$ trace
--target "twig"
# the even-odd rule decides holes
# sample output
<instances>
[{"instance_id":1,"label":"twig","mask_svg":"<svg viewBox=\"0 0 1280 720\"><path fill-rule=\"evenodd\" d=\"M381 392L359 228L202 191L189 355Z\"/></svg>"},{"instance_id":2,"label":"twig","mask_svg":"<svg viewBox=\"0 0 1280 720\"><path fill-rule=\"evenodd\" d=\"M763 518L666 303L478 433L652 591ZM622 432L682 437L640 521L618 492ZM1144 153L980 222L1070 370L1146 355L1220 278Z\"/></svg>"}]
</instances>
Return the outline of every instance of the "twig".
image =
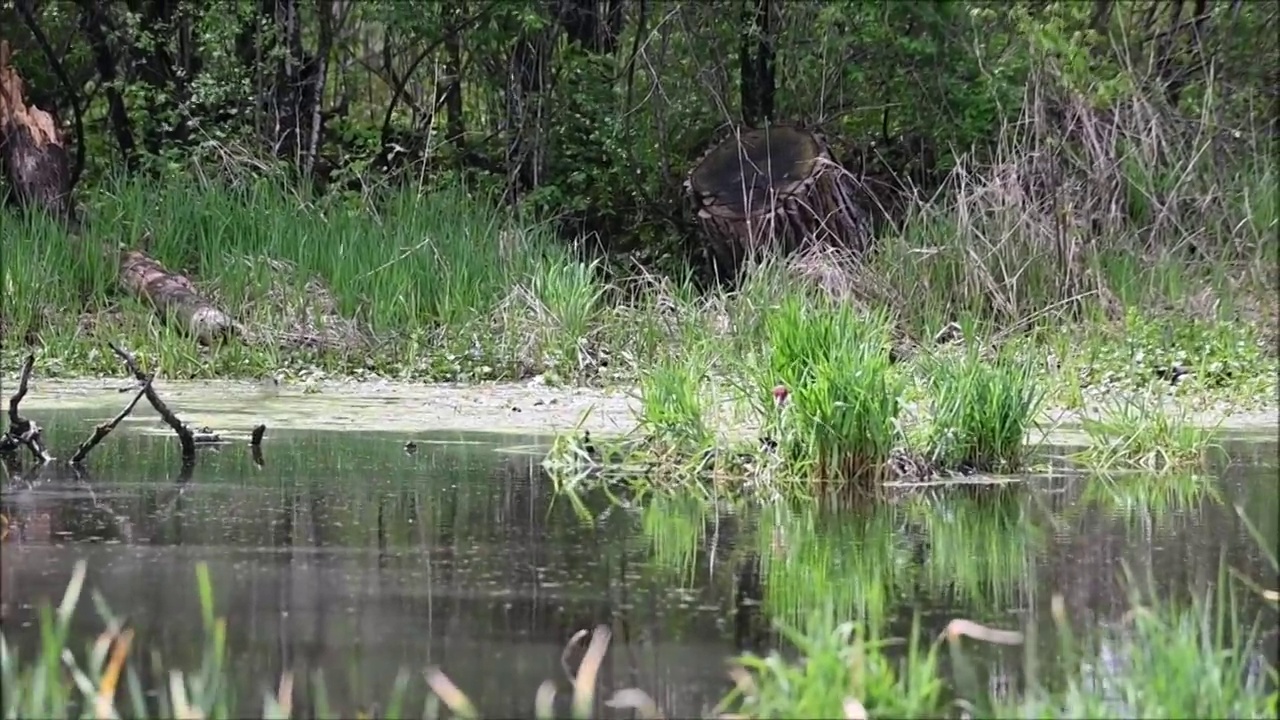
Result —
<instances>
[{"instance_id":1,"label":"twig","mask_svg":"<svg viewBox=\"0 0 1280 720\"><path fill-rule=\"evenodd\" d=\"M28 391L29 381L34 369L35 357L34 353L29 353L23 363L18 390L10 399L8 412L9 426L0 438L0 452L11 452L20 444L26 445L42 464L51 462L53 460L42 443L41 430L35 422L25 418L19 414L19 406Z\"/></svg>"},{"instance_id":2,"label":"twig","mask_svg":"<svg viewBox=\"0 0 1280 720\"><path fill-rule=\"evenodd\" d=\"M168 407L160 398L152 386L152 382L148 382L143 391L149 402L167 425L175 431L180 441L184 467L195 459L196 447L193 433ZM136 377L147 377L142 374L133 356L109 340L108 345L117 356L124 362L132 374Z\"/></svg>"},{"instance_id":3,"label":"twig","mask_svg":"<svg viewBox=\"0 0 1280 720\"><path fill-rule=\"evenodd\" d=\"M131 413L150 388L154 377L154 373L144 378L143 384L131 401L121 412L110 421L97 425L92 435L81 444L69 462L74 465L82 462L93 448L103 440Z\"/></svg>"}]
</instances>

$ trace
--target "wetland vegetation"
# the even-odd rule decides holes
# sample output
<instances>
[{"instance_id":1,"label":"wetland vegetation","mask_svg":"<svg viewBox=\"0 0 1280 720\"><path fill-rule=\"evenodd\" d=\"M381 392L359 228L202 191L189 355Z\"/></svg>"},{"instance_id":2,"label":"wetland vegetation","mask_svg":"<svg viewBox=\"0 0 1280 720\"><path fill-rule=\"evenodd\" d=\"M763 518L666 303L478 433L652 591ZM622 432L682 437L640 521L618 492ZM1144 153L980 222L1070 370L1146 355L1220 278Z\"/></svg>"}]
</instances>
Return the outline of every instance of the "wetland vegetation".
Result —
<instances>
[{"instance_id":1,"label":"wetland vegetation","mask_svg":"<svg viewBox=\"0 0 1280 720\"><path fill-rule=\"evenodd\" d=\"M1 6L0 71L0 375L9 403L0 494L0 715L7 717L671 716L786 717L1275 717L1278 703L1276 414L1280 409L1280 193L1275 162L1278 10L1264 3L1144 3L1039 3L996 12L982 3L559 1L400 3L36 0ZM1255 411L1267 437L1251 439L1216 424L1236 411Z\"/></svg>"},{"instance_id":2,"label":"wetland vegetation","mask_svg":"<svg viewBox=\"0 0 1280 720\"><path fill-rule=\"evenodd\" d=\"M51 482L3 494L3 716L157 717L396 717L467 716L466 697L480 716L570 716L578 677L592 716L611 717L646 695L666 717L735 713L753 717L856 714L854 700L871 716L950 716L967 707L980 716L1121 717L1143 714L1267 717L1275 708L1277 650L1273 549L1280 532L1273 442L1223 441L1224 453L1198 476L1142 473L1111 480L1062 462L1075 448L1056 448L1043 479L994 494L919 493L849 514L790 504L708 503L690 495L654 495L643 502L592 488L571 501L552 490L538 468L546 442L538 437L419 435L415 453L396 434L273 430L261 465L242 446L205 447L190 479L174 485L178 449L157 417L139 417L96 450L90 480ZM76 411L48 412L46 434L55 448L83 435L99 418ZM609 628L607 653L591 652L591 630Z\"/></svg>"}]
</instances>

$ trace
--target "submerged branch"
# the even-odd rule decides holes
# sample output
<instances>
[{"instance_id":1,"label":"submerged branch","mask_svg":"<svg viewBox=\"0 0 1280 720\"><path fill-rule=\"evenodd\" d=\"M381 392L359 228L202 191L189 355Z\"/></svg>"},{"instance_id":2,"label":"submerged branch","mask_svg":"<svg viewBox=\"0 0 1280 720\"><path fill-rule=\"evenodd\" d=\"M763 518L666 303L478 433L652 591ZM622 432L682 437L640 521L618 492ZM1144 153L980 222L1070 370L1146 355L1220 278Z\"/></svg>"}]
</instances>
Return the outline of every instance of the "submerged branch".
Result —
<instances>
[{"instance_id":1,"label":"submerged branch","mask_svg":"<svg viewBox=\"0 0 1280 720\"><path fill-rule=\"evenodd\" d=\"M98 425L91 436L82 443L69 461L74 465L81 463L87 456L91 450L103 440L133 411L137 404L150 389L155 373L144 378L142 387L138 391L128 405L110 421Z\"/></svg>"}]
</instances>

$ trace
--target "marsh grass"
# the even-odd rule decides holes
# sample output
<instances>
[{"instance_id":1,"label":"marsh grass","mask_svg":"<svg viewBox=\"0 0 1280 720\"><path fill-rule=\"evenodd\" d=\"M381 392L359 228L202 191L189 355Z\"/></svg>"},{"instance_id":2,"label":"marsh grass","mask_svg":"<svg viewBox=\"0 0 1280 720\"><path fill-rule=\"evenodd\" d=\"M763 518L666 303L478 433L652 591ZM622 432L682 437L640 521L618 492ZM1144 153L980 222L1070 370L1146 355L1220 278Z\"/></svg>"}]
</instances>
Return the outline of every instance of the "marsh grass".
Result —
<instances>
[{"instance_id":1,"label":"marsh grass","mask_svg":"<svg viewBox=\"0 0 1280 720\"><path fill-rule=\"evenodd\" d=\"M829 613L817 613L804 633L787 632L803 656L791 662L776 652L764 658L750 654L740 657L733 673L737 687L720 707L742 717L923 717L963 713L971 717L1044 718L1216 717L1273 718L1278 706L1277 670L1260 655L1256 622L1250 631L1238 615L1235 599L1224 581L1214 597L1195 599L1190 606L1142 602L1139 593L1131 593L1131 607L1122 624L1080 638L1067 620L1061 595L1052 599L1056 653L1066 674L1061 682L1040 677L1033 655L1040 651L1027 633L992 628L964 619L953 620L936 640L921 638L917 619L908 637L892 643L908 646L891 661L884 649L889 645L861 622L837 624ZM1011 692L980 683L976 649L986 644L1022 646L1025 657L1024 690ZM945 647L953 682L940 683L940 657Z\"/></svg>"},{"instance_id":2,"label":"marsh grass","mask_svg":"<svg viewBox=\"0 0 1280 720\"><path fill-rule=\"evenodd\" d=\"M765 318L767 338L762 374L757 376L759 387L770 388L780 384L789 390L789 399L775 422L780 453L798 475L833 483L837 492L850 487L859 491L873 490L881 480L891 451L902 443L898 418L904 381L897 368L890 365L888 319L883 313L864 315L847 305L808 306L793 294Z\"/></svg>"},{"instance_id":3,"label":"marsh grass","mask_svg":"<svg viewBox=\"0 0 1280 720\"><path fill-rule=\"evenodd\" d=\"M638 430L661 457L670 453L691 457L714 446L716 433L714 426L714 399L706 370L707 362L697 354L690 356L667 355L641 371L639 382L640 408L638 414Z\"/></svg>"},{"instance_id":4,"label":"marsh grass","mask_svg":"<svg viewBox=\"0 0 1280 720\"><path fill-rule=\"evenodd\" d=\"M226 663L226 619L214 617L208 571L201 565L197 571L201 609L199 619L206 633L206 643L200 668L194 674L173 670L148 680L159 692L146 694L136 668L127 662L133 631L124 628L95 591L92 599L107 628L79 657L67 646L71 619L84 587L86 564L81 560L75 567L63 599L55 611L44 605L40 611L41 641L37 658L25 662L0 636L0 672L4 718L63 717L73 714L104 718L121 716L117 705L122 699L130 717L184 717L223 718L236 717L235 701L225 677ZM269 703L263 710L265 717L279 717Z\"/></svg>"},{"instance_id":5,"label":"marsh grass","mask_svg":"<svg viewBox=\"0 0 1280 720\"><path fill-rule=\"evenodd\" d=\"M1126 466L1156 472L1177 470L1200 465L1209 451L1221 448L1217 443L1217 426L1207 427L1194 421L1186 409L1173 407L1162 397L1149 395L1121 396L1104 406L1096 417L1082 416L1082 427L1091 444L1076 457L1096 467Z\"/></svg>"},{"instance_id":6,"label":"marsh grass","mask_svg":"<svg viewBox=\"0 0 1280 720\"><path fill-rule=\"evenodd\" d=\"M1025 438L1040 409L1044 394L1029 363L1004 356L991 360L985 358L975 349L969 349L958 356L930 360L921 368L927 377L929 412L926 434L929 451L935 461L945 467L980 472L1016 472L1024 468Z\"/></svg>"},{"instance_id":7,"label":"marsh grass","mask_svg":"<svg viewBox=\"0 0 1280 720\"><path fill-rule=\"evenodd\" d=\"M869 714L888 717L924 717L935 713L941 708L944 685L938 670L938 647L921 649L919 622L913 622L906 659L898 663L888 658L885 647L899 642L882 637L862 623L844 622L832 629L797 632L784 627L783 633L804 657L800 662L788 662L776 653L763 658L749 653L739 658L732 673L736 686L713 713L733 712L734 716L757 718L789 717L866 718ZM817 615L811 625L816 628L831 622L823 615Z\"/></svg>"},{"instance_id":8,"label":"marsh grass","mask_svg":"<svg viewBox=\"0 0 1280 720\"><path fill-rule=\"evenodd\" d=\"M728 672L735 686L712 712L716 717L927 717L964 712L981 717L1275 717L1280 677L1259 651L1259 625L1242 619L1231 582L1223 571L1212 595L1194 597L1190 605L1148 601L1128 573L1131 608L1120 623L1079 637L1069 623L1061 595L1051 602L1058 672L1042 678L1033 655L1041 650L1031 634L985 626L966 619L953 619L937 639L923 637L918 616L905 639L885 636L880 622L866 616L852 623L830 597L808 607L800 627L785 619L778 621L784 639L801 657L790 661L776 651L763 657L748 653L735 659ZM293 718L298 697L293 674L287 671L257 700L236 698L229 677L232 667L226 653L226 620L214 614L210 577L203 565L197 566L201 622L207 636L197 671L165 670L158 656L151 661L155 676L144 681L130 657L133 635L94 593L94 601L107 629L81 654L68 647L70 620L84 588L85 563L77 564L61 604L40 610L41 641L36 658L23 659L0 637L0 707L4 717L159 717L214 718L247 717L250 707L260 707L261 718ZM612 638L608 626L576 632L560 656L570 688L566 703L557 703L557 682L548 678L531 700L536 718L597 716L604 708L631 709L641 718L662 717L662 709L640 688L606 689L599 687L600 669ZM429 691L420 709L405 707L414 675L404 668L397 674L388 700L372 716L437 718L446 710L454 717L483 718L482 703L476 703L439 668L429 666L422 675ZM983 659L974 644L1023 647L1025 688L1008 693L977 682ZM370 716L329 706L322 674L310 677L309 710L313 717ZM586 647L575 670L570 659L585 642Z\"/></svg>"},{"instance_id":9,"label":"marsh grass","mask_svg":"<svg viewBox=\"0 0 1280 720\"><path fill-rule=\"evenodd\" d=\"M518 364L567 366L569 375L594 362L607 289L593 264L584 264L539 224L521 225L517 218L461 187L421 194L410 189L387 197L376 207L353 208L341 202L308 199L266 181L234 188L189 179L155 188L134 182L114 186L95 199L97 222L75 243L42 218L6 216L3 327L4 336L38 341L48 353L87 371L107 372L113 359L100 353L103 337L126 337L134 350L159 357L169 373L177 376L256 375L299 360L335 370L446 376L488 366L488 377L519 375ZM212 353L202 352L158 320L149 308L116 292L114 258L117 246L142 247L171 270L190 274L198 287L230 312L246 329L248 344L231 343Z\"/></svg>"},{"instance_id":10,"label":"marsh grass","mask_svg":"<svg viewBox=\"0 0 1280 720\"><path fill-rule=\"evenodd\" d=\"M1188 606L1147 602L1130 575L1131 607L1120 626L1106 627L1099 633L1077 638L1065 619L1060 597L1053 599L1059 645L1070 668L1063 687L1055 691L1036 683L1020 702L992 702L989 708L993 717L1104 718L1147 717L1227 717L1250 718L1274 717L1280 700L1280 675L1261 653L1259 620L1248 624L1239 615L1234 586L1222 572L1214 595L1194 597Z\"/></svg>"}]
</instances>

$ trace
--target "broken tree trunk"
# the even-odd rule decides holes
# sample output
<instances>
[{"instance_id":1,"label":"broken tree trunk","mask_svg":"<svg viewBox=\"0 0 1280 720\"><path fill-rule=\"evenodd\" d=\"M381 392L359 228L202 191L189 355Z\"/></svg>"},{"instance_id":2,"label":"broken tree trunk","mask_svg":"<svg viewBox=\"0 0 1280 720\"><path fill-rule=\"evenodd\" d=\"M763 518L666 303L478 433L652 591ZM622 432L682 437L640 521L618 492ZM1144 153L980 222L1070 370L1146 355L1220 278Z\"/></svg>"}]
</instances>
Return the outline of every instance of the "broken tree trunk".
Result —
<instances>
[{"instance_id":1,"label":"broken tree trunk","mask_svg":"<svg viewBox=\"0 0 1280 720\"><path fill-rule=\"evenodd\" d=\"M722 279L733 279L743 259L766 249L785 255L812 244L835 247L859 254L869 249L872 229L865 209L858 202L857 179L832 159L821 134L791 126L776 126L766 129L742 129L706 152L689 174L684 188L698 207L697 217L713 252Z\"/></svg>"},{"instance_id":2,"label":"broken tree trunk","mask_svg":"<svg viewBox=\"0 0 1280 720\"><path fill-rule=\"evenodd\" d=\"M0 159L18 204L25 209L40 208L75 231L78 227L71 196L70 176L64 138L50 114L26 103L24 82L9 62L9 44L0 40ZM158 262L141 251L127 250L119 256L119 282L124 289L139 298L150 302L163 317L178 322L194 337L206 344L235 333L235 325L231 318L198 293L186 277L168 271Z\"/></svg>"},{"instance_id":3,"label":"broken tree trunk","mask_svg":"<svg viewBox=\"0 0 1280 720\"><path fill-rule=\"evenodd\" d=\"M49 113L26 102L24 81L10 63L10 48L7 41L0 41L0 160L17 204L26 209L39 208L67 225L75 225L74 209L72 205L68 156L59 129Z\"/></svg>"},{"instance_id":4,"label":"broken tree trunk","mask_svg":"<svg viewBox=\"0 0 1280 720\"><path fill-rule=\"evenodd\" d=\"M222 337L231 337L235 332L235 324L231 318L198 293L186 277L169 271L156 261L138 250L124 250L120 258L120 281L123 287L136 296L152 303L160 315L172 322L177 321L190 335L207 345Z\"/></svg>"}]
</instances>

